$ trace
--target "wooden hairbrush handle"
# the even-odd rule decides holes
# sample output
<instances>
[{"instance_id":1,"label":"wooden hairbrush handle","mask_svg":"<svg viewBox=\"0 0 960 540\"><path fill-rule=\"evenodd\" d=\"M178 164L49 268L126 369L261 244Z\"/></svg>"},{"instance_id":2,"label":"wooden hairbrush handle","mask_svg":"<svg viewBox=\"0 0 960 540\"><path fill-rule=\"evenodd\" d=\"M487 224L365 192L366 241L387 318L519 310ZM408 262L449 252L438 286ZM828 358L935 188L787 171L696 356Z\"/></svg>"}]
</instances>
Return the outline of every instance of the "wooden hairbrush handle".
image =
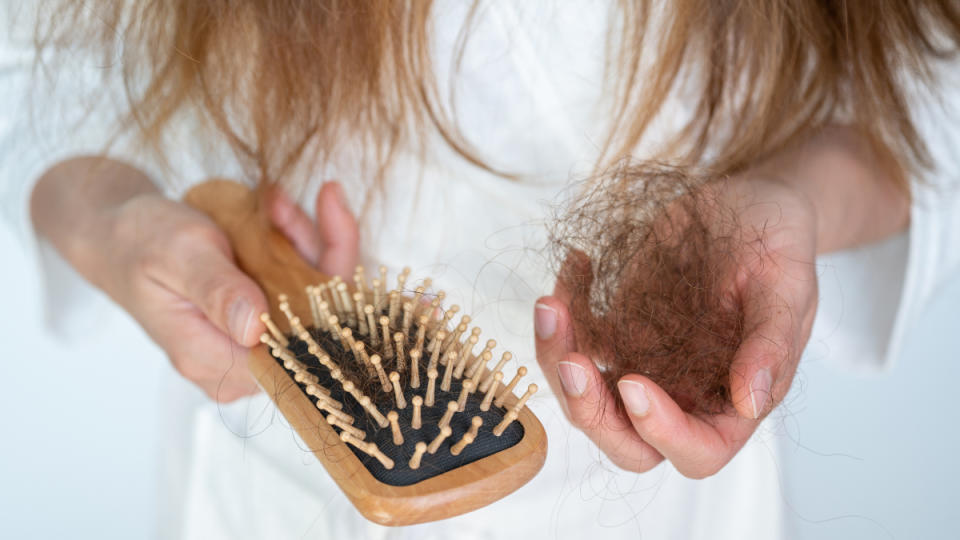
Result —
<instances>
[{"instance_id":1,"label":"wooden hairbrush handle","mask_svg":"<svg viewBox=\"0 0 960 540\"><path fill-rule=\"evenodd\" d=\"M522 427L522 437L513 445L448 470L435 468L434 475L407 485L388 484L378 480L350 448L343 430L338 434L319 409L321 401L313 401L280 360L264 344L253 348L249 366L252 374L355 507L368 519L384 525L406 525L448 518L487 505L514 491L531 479L542 467L546 454L546 437L541 423L524 404L536 389L534 384L520 400L512 393L513 386L526 370L521 367L513 381L498 397L497 407L505 411L503 423L486 435L498 437L512 420ZM329 281L330 277L318 272L305 262L286 238L271 225L259 195L242 184L225 180L210 180L191 189L183 199L187 204L207 214L229 237L238 266L264 289L270 306L270 317L284 334L296 335L291 329L289 314L280 308L279 295L286 295L290 313L308 314L317 306L304 293L306 287ZM452 454L458 455L468 443L461 439L456 445L446 444ZM494 379L494 374L481 364L478 379ZM467 348L464 358L476 359ZM411 459L419 464L421 455ZM501 359L495 371L504 365ZM502 380L502 372L495 379Z\"/></svg>"}]
</instances>

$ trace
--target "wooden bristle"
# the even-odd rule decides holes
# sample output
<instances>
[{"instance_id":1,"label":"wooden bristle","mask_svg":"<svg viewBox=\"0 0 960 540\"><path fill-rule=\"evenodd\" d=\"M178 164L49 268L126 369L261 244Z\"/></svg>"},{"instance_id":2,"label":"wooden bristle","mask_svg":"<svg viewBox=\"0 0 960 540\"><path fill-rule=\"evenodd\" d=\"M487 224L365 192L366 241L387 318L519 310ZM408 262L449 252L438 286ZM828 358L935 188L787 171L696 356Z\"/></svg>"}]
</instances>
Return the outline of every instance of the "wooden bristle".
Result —
<instances>
[{"instance_id":1,"label":"wooden bristle","mask_svg":"<svg viewBox=\"0 0 960 540\"><path fill-rule=\"evenodd\" d=\"M265 325L272 336L282 347L286 347L289 345L289 341L270 318L268 313L262 313L259 318Z\"/></svg>"},{"instance_id":2,"label":"wooden bristle","mask_svg":"<svg viewBox=\"0 0 960 540\"><path fill-rule=\"evenodd\" d=\"M368 396L363 396L359 402L368 412L371 415L381 428L386 428L390 422L386 419L372 403Z\"/></svg>"},{"instance_id":3,"label":"wooden bristle","mask_svg":"<svg viewBox=\"0 0 960 540\"><path fill-rule=\"evenodd\" d=\"M305 289L306 296L307 296L311 312L312 319L315 327L320 327L321 325L319 311L317 305L317 299L315 295L315 287L312 285L308 285Z\"/></svg>"},{"instance_id":4,"label":"wooden bristle","mask_svg":"<svg viewBox=\"0 0 960 540\"><path fill-rule=\"evenodd\" d=\"M503 377L502 371L495 373L493 382L486 393L480 406L480 410L485 412L485 411L489 410L499 384Z\"/></svg>"},{"instance_id":5,"label":"wooden bristle","mask_svg":"<svg viewBox=\"0 0 960 540\"><path fill-rule=\"evenodd\" d=\"M445 353L451 351L458 342L461 336L466 330L468 326L468 323L462 321L455 329L452 333L449 334L442 345L442 349ZM470 320L468 316L464 315L462 319Z\"/></svg>"},{"instance_id":6,"label":"wooden bristle","mask_svg":"<svg viewBox=\"0 0 960 540\"><path fill-rule=\"evenodd\" d=\"M456 364L456 367L454 371L454 377L461 378L464 373L468 359L473 348L475 346L479 339L477 335L471 335L468 339L466 343L462 344Z\"/></svg>"},{"instance_id":7,"label":"wooden bristle","mask_svg":"<svg viewBox=\"0 0 960 540\"><path fill-rule=\"evenodd\" d=\"M420 381L419 370L420 350L415 349L410 352L411 369L410 370L410 387L417 390L420 386Z\"/></svg>"},{"instance_id":8,"label":"wooden bristle","mask_svg":"<svg viewBox=\"0 0 960 540\"><path fill-rule=\"evenodd\" d=\"M354 280L356 286L357 292L361 294L361 298L364 303L366 302L366 297L367 293L366 284L367 282L365 274L365 270L362 265L358 265L355 269Z\"/></svg>"},{"instance_id":9,"label":"wooden bristle","mask_svg":"<svg viewBox=\"0 0 960 540\"><path fill-rule=\"evenodd\" d=\"M400 310L400 299L401 295L399 291L393 290L388 293L389 301L388 320L390 325L396 326Z\"/></svg>"},{"instance_id":10,"label":"wooden bristle","mask_svg":"<svg viewBox=\"0 0 960 540\"><path fill-rule=\"evenodd\" d=\"M436 437L430 444L427 449L430 454L435 454L445 439L452 434L452 429L448 426L442 426L440 433Z\"/></svg>"},{"instance_id":11,"label":"wooden bristle","mask_svg":"<svg viewBox=\"0 0 960 540\"><path fill-rule=\"evenodd\" d=\"M381 363L381 357L375 354L370 357L370 362L378 376L381 385L384 392L391 392L392 386Z\"/></svg>"},{"instance_id":12,"label":"wooden bristle","mask_svg":"<svg viewBox=\"0 0 960 540\"><path fill-rule=\"evenodd\" d=\"M537 384L530 384L527 390L514 406L512 410L518 413L524 407L526 403L533 394L537 392L538 388Z\"/></svg>"},{"instance_id":13,"label":"wooden bristle","mask_svg":"<svg viewBox=\"0 0 960 540\"><path fill-rule=\"evenodd\" d=\"M456 355L455 351L449 351L444 359L444 365L445 363L443 378L441 384L441 390L446 391L444 392L450 391L453 371Z\"/></svg>"},{"instance_id":14,"label":"wooden bristle","mask_svg":"<svg viewBox=\"0 0 960 540\"><path fill-rule=\"evenodd\" d=\"M358 439L346 431L342 431L340 435L341 440L358 448L358 449L375 458L387 469L391 469L395 466L393 460L381 452L378 446L374 443L366 443Z\"/></svg>"},{"instance_id":15,"label":"wooden bristle","mask_svg":"<svg viewBox=\"0 0 960 540\"><path fill-rule=\"evenodd\" d=\"M390 333L390 319L386 316L381 316L379 320L382 331L382 340L384 352L384 358L388 359L392 359L394 355L393 347L391 343L392 339Z\"/></svg>"},{"instance_id":16,"label":"wooden bristle","mask_svg":"<svg viewBox=\"0 0 960 540\"><path fill-rule=\"evenodd\" d=\"M479 429L483 422L483 419L479 416L474 416L471 421L471 426L468 432L462 437L460 441L451 448L451 453L456 456L460 454L466 446L472 443L478 435Z\"/></svg>"},{"instance_id":17,"label":"wooden bristle","mask_svg":"<svg viewBox=\"0 0 960 540\"><path fill-rule=\"evenodd\" d=\"M479 390L481 379L484 374L484 368L492 358L492 353L489 351L484 351L476 362L476 368L470 378L474 383Z\"/></svg>"},{"instance_id":18,"label":"wooden bristle","mask_svg":"<svg viewBox=\"0 0 960 540\"><path fill-rule=\"evenodd\" d=\"M425 400L426 405L431 407L434 405L436 380L438 376L438 373L436 369L430 369L427 373L428 378L428 382L426 395Z\"/></svg>"},{"instance_id":19,"label":"wooden bristle","mask_svg":"<svg viewBox=\"0 0 960 540\"><path fill-rule=\"evenodd\" d=\"M404 372L406 367L406 359L404 343L405 339L405 334L400 332L395 332L393 338L395 347L396 363L398 371Z\"/></svg>"},{"instance_id":20,"label":"wooden bristle","mask_svg":"<svg viewBox=\"0 0 960 540\"><path fill-rule=\"evenodd\" d=\"M416 395L412 397L413 412L412 417L411 426L414 430L418 430L422 427L421 412L421 408L423 403L423 399L420 395Z\"/></svg>"},{"instance_id":21,"label":"wooden bristle","mask_svg":"<svg viewBox=\"0 0 960 540\"><path fill-rule=\"evenodd\" d=\"M421 441L416 444L414 454L410 460L409 465L410 469L416 470L420 467L421 461L423 455L427 450L427 444Z\"/></svg>"},{"instance_id":22,"label":"wooden bristle","mask_svg":"<svg viewBox=\"0 0 960 540\"><path fill-rule=\"evenodd\" d=\"M366 323L368 327L368 334L371 340L372 345L376 348L379 344L379 339L375 319L373 314L374 312L374 306L367 304L363 309L366 319Z\"/></svg>"},{"instance_id":23,"label":"wooden bristle","mask_svg":"<svg viewBox=\"0 0 960 540\"><path fill-rule=\"evenodd\" d=\"M427 369L436 369L439 364L439 360L441 348L441 343L445 337L446 333L445 331L440 331L435 336L430 346L431 355L430 362Z\"/></svg>"},{"instance_id":24,"label":"wooden bristle","mask_svg":"<svg viewBox=\"0 0 960 540\"><path fill-rule=\"evenodd\" d=\"M378 376L375 369L374 369L369 356L366 351L366 347L363 342L355 342L354 348L355 354L359 357L359 361L363 364L367 371L368 376L372 379Z\"/></svg>"},{"instance_id":25,"label":"wooden bristle","mask_svg":"<svg viewBox=\"0 0 960 540\"><path fill-rule=\"evenodd\" d=\"M344 343L345 349L353 351L355 348L355 341L353 338L353 333L351 328L348 327L341 330L341 337Z\"/></svg>"},{"instance_id":26,"label":"wooden bristle","mask_svg":"<svg viewBox=\"0 0 960 540\"><path fill-rule=\"evenodd\" d=\"M344 316L345 310L343 305L342 298L337 290L338 287L341 283L339 276L334 276L334 278L329 281L327 285L327 289L330 295L331 303L335 315L342 320L346 320Z\"/></svg>"},{"instance_id":27,"label":"wooden bristle","mask_svg":"<svg viewBox=\"0 0 960 540\"><path fill-rule=\"evenodd\" d=\"M443 316L438 322L436 328L436 332L439 333L439 331L448 328L450 325L450 323L455 316L459 309L458 305L454 304L445 312Z\"/></svg>"},{"instance_id":28,"label":"wooden bristle","mask_svg":"<svg viewBox=\"0 0 960 540\"><path fill-rule=\"evenodd\" d=\"M517 371L514 377L496 399L494 403L498 407L503 407L507 398L510 396L521 378L527 374L527 368L524 366L520 366Z\"/></svg>"},{"instance_id":29,"label":"wooden bristle","mask_svg":"<svg viewBox=\"0 0 960 540\"><path fill-rule=\"evenodd\" d=\"M492 357L492 350L496 347L497 343L496 340L491 339L486 342L484 349L477 355L477 360L470 368L467 372L467 376L476 381L475 377L477 370L482 372L482 368Z\"/></svg>"},{"instance_id":30,"label":"wooden bristle","mask_svg":"<svg viewBox=\"0 0 960 540\"><path fill-rule=\"evenodd\" d=\"M403 304L403 309L402 330L404 335L408 334L413 321L413 304L408 302Z\"/></svg>"},{"instance_id":31,"label":"wooden bristle","mask_svg":"<svg viewBox=\"0 0 960 540\"><path fill-rule=\"evenodd\" d=\"M260 338L260 342L263 343L272 349L279 349L283 347L280 343L275 340L270 334L265 332L265 333L261 334Z\"/></svg>"},{"instance_id":32,"label":"wooden bristle","mask_svg":"<svg viewBox=\"0 0 960 540\"><path fill-rule=\"evenodd\" d=\"M328 319L328 325L330 329L330 334L335 340L340 341L341 339L342 329L339 323L339 317L335 315L331 315Z\"/></svg>"},{"instance_id":33,"label":"wooden bristle","mask_svg":"<svg viewBox=\"0 0 960 540\"><path fill-rule=\"evenodd\" d=\"M494 428L493 433L497 437L501 436L506 429L513 421L517 419L518 415L517 411L511 410L506 414L501 422Z\"/></svg>"},{"instance_id":34,"label":"wooden bristle","mask_svg":"<svg viewBox=\"0 0 960 540\"><path fill-rule=\"evenodd\" d=\"M364 295L360 291L353 294L354 306L354 310L356 314L358 329L360 335L367 335L369 332L364 303Z\"/></svg>"},{"instance_id":35,"label":"wooden bristle","mask_svg":"<svg viewBox=\"0 0 960 540\"><path fill-rule=\"evenodd\" d=\"M512 354L508 351L503 353L501 359L491 371L489 375L484 379L479 388L481 392L486 392L493 381L493 374L501 370L509 360L512 359Z\"/></svg>"},{"instance_id":36,"label":"wooden bristle","mask_svg":"<svg viewBox=\"0 0 960 540\"><path fill-rule=\"evenodd\" d=\"M399 415L396 411L391 411L387 414L387 418L390 423L392 432L393 440L394 444L398 446L403 444L404 440L403 436L398 423L398 419Z\"/></svg>"},{"instance_id":37,"label":"wooden bristle","mask_svg":"<svg viewBox=\"0 0 960 540\"><path fill-rule=\"evenodd\" d=\"M395 396L397 408L403 410L406 406L406 402L403 394L403 390L400 381L400 374L394 371L390 374L389 378L391 382Z\"/></svg>"},{"instance_id":38,"label":"wooden bristle","mask_svg":"<svg viewBox=\"0 0 960 540\"><path fill-rule=\"evenodd\" d=\"M327 414L329 415L325 418L330 425L335 426L346 432L348 432L357 439L362 440L366 438L366 433L363 431L343 421L332 414Z\"/></svg>"},{"instance_id":39,"label":"wooden bristle","mask_svg":"<svg viewBox=\"0 0 960 540\"><path fill-rule=\"evenodd\" d=\"M373 311L380 312L382 311L382 306L384 298L384 294L382 281L378 279L374 279L372 282L374 294L373 297Z\"/></svg>"},{"instance_id":40,"label":"wooden bristle","mask_svg":"<svg viewBox=\"0 0 960 540\"><path fill-rule=\"evenodd\" d=\"M459 441L451 447L451 454L455 456L459 455L467 445L472 443L476 437L468 433L463 436L460 441Z\"/></svg>"},{"instance_id":41,"label":"wooden bristle","mask_svg":"<svg viewBox=\"0 0 960 540\"><path fill-rule=\"evenodd\" d=\"M329 303L325 301L319 301L317 304L318 311L321 318L321 329L327 332L331 331L331 327L329 325L329 320L332 315L329 310Z\"/></svg>"},{"instance_id":42,"label":"wooden bristle","mask_svg":"<svg viewBox=\"0 0 960 540\"><path fill-rule=\"evenodd\" d=\"M457 402L458 408L458 412L463 412L465 409L468 396L473 392L474 388L473 382L468 380L463 383L459 397Z\"/></svg>"},{"instance_id":43,"label":"wooden bristle","mask_svg":"<svg viewBox=\"0 0 960 540\"><path fill-rule=\"evenodd\" d=\"M416 316L420 309L422 302L423 296L426 290L425 285L416 287L414 296L412 300L409 305L412 307L411 317Z\"/></svg>"},{"instance_id":44,"label":"wooden bristle","mask_svg":"<svg viewBox=\"0 0 960 540\"><path fill-rule=\"evenodd\" d=\"M417 351L422 353L423 348L425 341L426 329L428 322L427 316L420 316L418 323L416 339L413 349Z\"/></svg>"},{"instance_id":45,"label":"wooden bristle","mask_svg":"<svg viewBox=\"0 0 960 540\"><path fill-rule=\"evenodd\" d=\"M340 282L337 286L337 294L340 300L341 311L344 321L349 325L356 325L356 315L354 312L351 300L348 293L348 289L346 283Z\"/></svg>"},{"instance_id":46,"label":"wooden bristle","mask_svg":"<svg viewBox=\"0 0 960 540\"><path fill-rule=\"evenodd\" d=\"M453 416L458 410L458 403L455 401L449 401L445 412L438 424L442 428L448 426Z\"/></svg>"}]
</instances>

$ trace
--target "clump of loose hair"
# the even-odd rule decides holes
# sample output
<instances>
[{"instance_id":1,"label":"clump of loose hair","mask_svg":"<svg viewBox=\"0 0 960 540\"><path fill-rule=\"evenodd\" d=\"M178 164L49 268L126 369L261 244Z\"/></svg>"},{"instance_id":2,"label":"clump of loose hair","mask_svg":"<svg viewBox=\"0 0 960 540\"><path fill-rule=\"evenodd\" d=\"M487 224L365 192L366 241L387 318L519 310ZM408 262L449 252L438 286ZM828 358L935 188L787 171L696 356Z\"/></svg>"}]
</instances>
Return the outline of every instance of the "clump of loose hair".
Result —
<instances>
[{"instance_id":1,"label":"clump of loose hair","mask_svg":"<svg viewBox=\"0 0 960 540\"><path fill-rule=\"evenodd\" d=\"M731 363L744 335L744 313L733 288L739 249L747 239L740 230L734 210L724 206L713 194L715 183L666 165L621 163L595 180L586 195L578 196L557 220L550 238L560 267L557 279L570 296L569 306L578 349L594 358L622 408L615 383L626 374L640 373L659 385L687 412L713 414L731 410L729 375Z\"/></svg>"}]
</instances>

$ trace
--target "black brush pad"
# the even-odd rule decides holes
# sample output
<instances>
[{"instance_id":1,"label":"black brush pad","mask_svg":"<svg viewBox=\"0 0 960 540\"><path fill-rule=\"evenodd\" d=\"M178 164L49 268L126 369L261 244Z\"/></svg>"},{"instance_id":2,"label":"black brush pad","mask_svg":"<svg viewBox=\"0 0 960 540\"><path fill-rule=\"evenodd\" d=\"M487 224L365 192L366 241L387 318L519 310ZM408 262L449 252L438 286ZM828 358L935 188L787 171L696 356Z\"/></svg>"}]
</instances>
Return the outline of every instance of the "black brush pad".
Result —
<instances>
[{"instance_id":1,"label":"black brush pad","mask_svg":"<svg viewBox=\"0 0 960 540\"><path fill-rule=\"evenodd\" d=\"M491 432L501 421L508 410L492 404L486 413L480 410L483 393L476 391L469 395L463 412L456 412L451 421L452 435L446 438L435 454L424 453L419 469L411 470L408 464L414 453L416 443L422 441L428 444L440 433L438 422L446 411L448 402L459 397L463 379L453 377L450 391L444 392L439 388L445 366L438 366L439 376L436 382L434 407L421 406L421 428L415 431L411 426L413 410L412 397L416 395L425 396L428 378L426 374L429 355L425 352L419 366L420 386L416 391L410 387L408 375L401 379L407 406L403 409L397 409L393 392L384 393L377 380L370 381L365 371L355 371L358 375L349 377L366 395L370 396L384 417L390 410L396 410L399 416L398 423L404 438L403 445L394 445L391 427L381 428L360 404L336 382L314 356L308 353L306 342L288 335L289 344L288 348L331 393L331 397L343 403L343 411L354 417L354 426L366 432L365 441L375 442L383 453L395 462L393 469L387 469L376 459L351 445L347 445L377 481L390 485L405 486L414 484L481 459L511 447L523 439L524 429L516 420L498 437ZM314 339L337 364L344 367L357 365L353 353L349 353L327 333L314 329L309 330ZM457 456L452 455L449 449L469 430L473 416L480 416L483 420L476 439ZM384 368L387 373L394 369L393 360L384 362ZM300 389L316 405L316 398L306 394L306 384L300 383ZM340 428L331 425L339 435ZM500 385L497 392L502 392L504 386ZM282 367L284 361L275 358ZM292 382L294 373L288 370Z\"/></svg>"}]
</instances>

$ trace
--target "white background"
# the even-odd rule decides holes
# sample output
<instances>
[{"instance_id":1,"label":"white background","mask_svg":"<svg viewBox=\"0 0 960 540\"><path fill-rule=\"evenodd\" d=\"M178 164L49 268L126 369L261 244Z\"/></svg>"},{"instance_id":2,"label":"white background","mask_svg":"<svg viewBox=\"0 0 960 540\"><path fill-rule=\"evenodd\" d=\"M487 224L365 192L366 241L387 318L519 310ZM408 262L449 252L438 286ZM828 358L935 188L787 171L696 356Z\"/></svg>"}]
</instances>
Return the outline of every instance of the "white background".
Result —
<instances>
[{"instance_id":1,"label":"white background","mask_svg":"<svg viewBox=\"0 0 960 540\"><path fill-rule=\"evenodd\" d=\"M117 331L66 344L46 335L40 328L37 303L28 273L31 269L8 230L0 229L1 274L5 289L0 306L0 343L4 344L0 378L0 538L150 538L157 527L157 459L168 443L159 436L160 406L160 379L170 369L159 350L143 357L124 353L143 349L144 334L129 319L109 322ZM908 338L903 358L887 373L876 377L839 373L813 360L803 362L781 427L789 447L783 462L783 496L792 509L793 535L802 538L944 538L960 536L957 484L960 479L960 414L956 397L960 378L960 279L956 279L930 307L916 332Z\"/></svg>"}]
</instances>

